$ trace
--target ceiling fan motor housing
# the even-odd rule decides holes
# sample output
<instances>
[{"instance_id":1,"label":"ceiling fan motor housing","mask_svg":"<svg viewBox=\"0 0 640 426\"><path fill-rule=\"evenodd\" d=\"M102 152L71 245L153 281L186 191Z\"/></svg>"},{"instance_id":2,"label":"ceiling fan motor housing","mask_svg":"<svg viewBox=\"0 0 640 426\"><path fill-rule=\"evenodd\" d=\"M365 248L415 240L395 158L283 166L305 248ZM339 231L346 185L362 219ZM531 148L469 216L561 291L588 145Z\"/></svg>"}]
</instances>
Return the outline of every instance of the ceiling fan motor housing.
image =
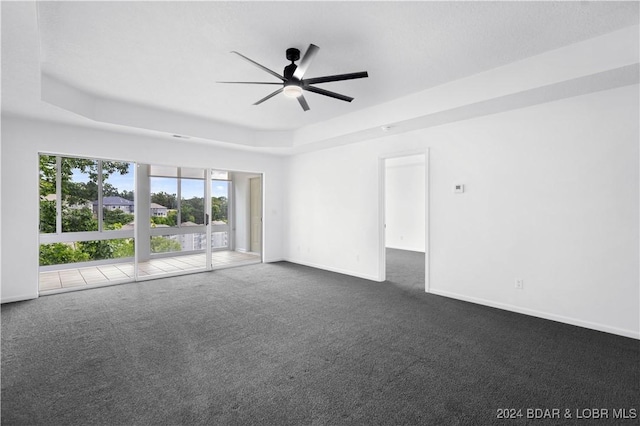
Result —
<instances>
[{"instance_id":1,"label":"ceiling fan motor housing","mask_svg":"<svg viewBox=\"0 0 640 426\"><path fill-rule=\"evenodd\" d=\"M287 60L294 62L300 59L300 50L295 48L290 48L286 50L286 56Z\"/></svg>"},{"instance_id":2,"label":"ceiling fan motor housing","mask_svg":"<svg viewBox=\"0 0 640 426\"><path fill-rule=\"evenodd\" d=\"M300 59L300 51L295 48L290 48L286 50L286 58L292 62L291 64L285 67L283 72L283 76L285 80L290 81L293 79L293 75L298 66L293 62Z\"/></svg>"}]
</instances>

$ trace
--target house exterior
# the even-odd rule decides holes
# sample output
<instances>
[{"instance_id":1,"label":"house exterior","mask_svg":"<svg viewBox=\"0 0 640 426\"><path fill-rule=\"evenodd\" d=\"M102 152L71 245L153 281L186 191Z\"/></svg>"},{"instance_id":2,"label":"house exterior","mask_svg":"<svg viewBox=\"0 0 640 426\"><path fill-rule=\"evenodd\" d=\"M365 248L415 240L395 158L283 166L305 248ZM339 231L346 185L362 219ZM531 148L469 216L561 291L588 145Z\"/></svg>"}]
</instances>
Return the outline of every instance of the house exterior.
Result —
<instances>
[{"instance_id":1,"label":"house exterior","mask_svg":"<svg viewBox=\"0 0 640 426\"><path fill-rule=\"evenodd\" d=\"M160 205L156 203L150 203L150 213L151 217L167 217L168 208L164 206Z\"/></svg>"},{"instance_id":2,"label":"house exterior","mask_svg":"<svg viewBox=\"0 0 640 426\"><path fill-rule=\"evenodd\" d=\"M103 208L112 211L117 209L121 210L125 213L130 213L131 215L134 211L134 202L117 196L110 196L106 197L103 197ZM93 201L93 210L94 214L97 214L98 208L98 200Z\"/></svg>"}]
</instances>

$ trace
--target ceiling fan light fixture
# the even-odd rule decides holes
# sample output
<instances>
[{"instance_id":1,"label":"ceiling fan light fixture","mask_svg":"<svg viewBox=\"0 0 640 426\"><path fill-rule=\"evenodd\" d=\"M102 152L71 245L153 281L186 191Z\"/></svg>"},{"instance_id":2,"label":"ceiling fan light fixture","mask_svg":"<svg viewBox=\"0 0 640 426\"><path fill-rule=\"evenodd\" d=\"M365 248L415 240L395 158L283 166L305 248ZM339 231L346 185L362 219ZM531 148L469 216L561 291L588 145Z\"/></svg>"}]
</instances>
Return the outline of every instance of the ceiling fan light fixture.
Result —
<instances>
[{"instance_id":1,"label":"ceiling fan light fixture","mask_svg":"<svg viewBox=\"0 0 640 426\"><path fill-rule=\"evenodd\" d=\"M290 98L296 98L301 96L302 94L302 89L300 86L293 84L289 84L291 85L286 85L283 90L284 95Z\"/></svg>"}]
</instances>

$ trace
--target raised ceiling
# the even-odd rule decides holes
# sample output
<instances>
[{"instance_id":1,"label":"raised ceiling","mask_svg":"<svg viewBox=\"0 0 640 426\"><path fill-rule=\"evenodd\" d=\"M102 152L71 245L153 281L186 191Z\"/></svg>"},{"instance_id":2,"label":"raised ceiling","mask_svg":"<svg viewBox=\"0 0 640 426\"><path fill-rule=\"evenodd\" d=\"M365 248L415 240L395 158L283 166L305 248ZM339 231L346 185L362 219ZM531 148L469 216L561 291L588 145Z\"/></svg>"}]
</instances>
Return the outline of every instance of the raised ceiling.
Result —
<instances>
[{"instance_id":1,"label":"raised ceiling","mask_svg":"<svg viewBox=\"0 0 640 426\"><path fill-rule=\"evenodd\" d=\"M253 129L268 130L290 130L321 122L343 114L368 107L614 30L638 22L629 3L552 2L120 2L42 2L37 4L42 71L86 92L118 100L184 113ZM285 50L292 46L304 51L310 42L320 46L321 50L307 73L307 77L367 70L371 76L367 79L322 84L324 88L355 97L351 104L310 93L306 95L312 111L303 112L296 101L278 96L258 106L251 105L275 89L271 86L217 85L218 80L276 81L273 77L228 52L236 50L278 72L286 65Z\"/></svg>"},{"instance_id":2,"label":"raised ceiling","mask_svg":"<svg viewBox=\"0 0 640 426\"><path fill-rule=\"evenodd\" d=\"M2 113L122 131L179 134L206 142L285 153L380 137L380 126L391 125L390 134L629 84L638 84L639 3L635 2L180 2L2 2ZM306 94L311 110L304 113L296 101L279 95L258 106L251 105L273 90L273 86L222 85L215 81L276 81L273 77L230 53L235 50L278 72L286 65L285 50L292 46L304 51L311 42L321 48L306 77L368 70L370 78L317 85L356 98L348 103L311 93Z\"/></svg>"}]
</instances>

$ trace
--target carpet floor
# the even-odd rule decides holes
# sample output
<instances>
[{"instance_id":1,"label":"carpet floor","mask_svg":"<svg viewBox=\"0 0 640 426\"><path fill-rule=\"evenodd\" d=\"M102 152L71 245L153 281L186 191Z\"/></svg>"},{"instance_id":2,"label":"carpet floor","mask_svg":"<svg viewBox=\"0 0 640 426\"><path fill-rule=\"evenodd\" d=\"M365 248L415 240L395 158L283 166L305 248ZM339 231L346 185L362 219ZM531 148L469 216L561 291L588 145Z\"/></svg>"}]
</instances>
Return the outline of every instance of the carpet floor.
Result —
<instances>
[{"instance_id":1,"label":"carpet floor","mask_svg":"<svg viewBox=\"0 0 640 426\"><path fill-rule=\"evenodd\" d=\"M574 421L578 410L595 408L638 410L640 398L640 341L427 294L420 289L420 273L424 274L424 257L411 260L412 253L390 253L389 281L378 283L288 263L265 264L63 294L2 306L2 377L1 412L3 425L195 425L341 425L526 424L526 409L570 409ZM497 419L501 409L522 409L523 417L512 420ZM609 413L608 424L626 424ZM565 420L551 420L545 424L564 424ZM578 424L603 424L602 419ZM416 273L405 273L410 266Z\"/></svg>"}]
</instances>

